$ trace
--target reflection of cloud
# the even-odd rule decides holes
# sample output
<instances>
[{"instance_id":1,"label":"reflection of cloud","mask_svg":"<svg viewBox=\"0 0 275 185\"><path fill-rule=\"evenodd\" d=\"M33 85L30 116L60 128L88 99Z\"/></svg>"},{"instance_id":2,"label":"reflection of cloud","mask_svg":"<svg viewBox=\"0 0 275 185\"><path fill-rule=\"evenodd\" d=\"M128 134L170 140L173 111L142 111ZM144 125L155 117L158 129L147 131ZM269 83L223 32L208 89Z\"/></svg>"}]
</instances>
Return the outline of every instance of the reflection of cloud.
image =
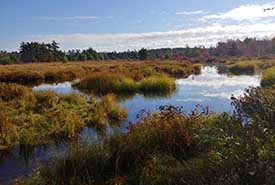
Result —
<instances>
[{"instance_id":1,"label":"reflection of cloud","mask_svg":"<svg viewBox=\"0 0 275 185\"><path fill-rule=\"evenodd\" d=\"M214 97L219 98L219 97L221 98L230 99L233 94L234 96L238 97L242 95L243 95L244 91L242 90L233 90L229 92L216 92L206 91L202 91L200 94L206 97Z\"/></svg>"},{"instance_id":2,"label":"reflection of cloud","mask_svg":"<svg viewBox=\"0 0 275 185\"><path fill-rule=\"evenodd\" d=\"M183 99L178 99L175 101L180 102L201 102L205 101L205 99L199 98L181 98Z\"/></svg>"},{"instance_id":3,"label":"reflection of cloud","mask_svg":"<svg viewBox=\"0 0 275 185\"><path fill-rule=\"evenodd\" d=\"M260 76L245 76L247 75L239 76L235 76L229 77L225 75L221 75L217 73L217 71L213 68L207 68L207 67L202 69L202 74L199 76L194 76L190 77L187 79L181 79L176 81L176 84L182 86L186 85L193 86L204 87L216 89L228 87L229 88L238 87L259 86L260 82Z\"/></svg>"},{"instance_id":4,"label":"reflection of cloud","mask_svg":"<svg viewBox=\"0 0 275 185\"><path fill-rule=\"evenodd\" d=\"M61 43L62 49L85 48L92 46L96 49L102 51L109 51L118 50L118 51L130 49L138 49L143 47L150 48L173 47L185 47L187 44L191 46L205 45L206 46L215 45L219 41L223 41L229 39L235 39L237 38L242 39L248 36L260 38L267 37L272 37L275 33L275 23L257 23L259 24L236 25L220 26L222 25L215 25L204 27L200 27L175 31L159 32L137 33L102 34L77 34L43 35L39 35L27 36L20 40L50 42L54 40Z\"/></svg>"},{"instance_id":5,"label":"reflection of cloud","mask_svg":"<svg viewBox=\"0 0 275 185\"><path fill-rule=\"evenodd\" d=\"M201 75L189 77L188 79L181 79L176 81L177 86L183 91L187 92L191 91L190 96L194 96L198 97L204 101L210 98L219 98L230 99L232 95L237 96L237 97L243 95L244 89L250 86L260 86L260 76L245 76L247 75L240 76L236 76L230 77L226 75L222 75L218 74L216 69L212 67L203 67Z\"/></svg>"},{"instance_id":6,"label":"reflection of cloud","mask_svg":"<svg viewBox=\"0 0 275 185\"><path fill-rule=\"evenodd\" d=\"M203 17L201 20L207 21L205 20L218 19L230 19L240 21L247 20L252 21L260 19L260 18L273 17L275 16L275 10L265 11L266 8L269 8L274 6L270 3L267 4L261 5L245 5L235 8L223 13L216 14L203 16Z\"/></svg>"}]
</instances>

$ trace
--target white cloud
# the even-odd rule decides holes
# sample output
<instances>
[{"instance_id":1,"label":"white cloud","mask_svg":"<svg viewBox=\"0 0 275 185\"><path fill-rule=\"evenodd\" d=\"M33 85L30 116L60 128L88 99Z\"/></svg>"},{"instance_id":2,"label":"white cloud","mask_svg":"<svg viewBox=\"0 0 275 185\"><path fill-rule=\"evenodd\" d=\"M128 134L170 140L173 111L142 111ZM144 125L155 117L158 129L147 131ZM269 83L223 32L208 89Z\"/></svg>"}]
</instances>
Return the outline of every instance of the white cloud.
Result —
<instances>
[{"instance_id":1,"label":"white cloud","mask_svg":"<svg viewBox=\"0 0 275 185\"><path fill-rule=\"evenodd\" d=\"M91 20L106 19L112 19L112 16L99 17L97 16L69 16L67 17L44 17L34 18L37 20L53 21L68 20Z\"/></svg>"},{"instance_id":2,"label":"white cloud","mask_svg":"<svg viewBox=\"0 0 275 185\"><path fill-rule=\"evenodd\" d=\"M176 15L183 15L187 16L192 15L198 15L208 13L201 10L196 10L198 11L190 11L176 12Z\"/></svg>"},{"instance_id":3,"label":"white cloud","mask_svg":"<svg viewBox=\"0 0 275 185\"><path fill-rule=\"evenodd\" d=\"M111 51L115 50L120 51L130 49L139 49L143 47L149 48L172 47L183 47L187 44L191 46L197 46L202 45L209 46L213 46L219 41L224 41L228 39L243 39L246 37L254 37L258 38L271 37L275 36L275 23L260 23L256 24L236 25L223 26L218 24L205 27L200 27L189 29L184 29L176 31L159 32L137 33L102 34L70 34L29 36L24 38L24 41L37 41L50 42L55 40L61 44L62 49L82 48L86 48L91 46L100 51Z\"/></svg>"},{"instance_id":4,"label":"white cloud","mask_svg":"<svg viewBox=\"0 0 275 185\"><path fill-rule=\"evenodd\" d=\"M222 19L220 20L230 19L238 21L246 21L244 20L253 21L258 20L262 18L275 17L275 9L271 9L267 11L264 11L268 8L272 8L274 5L274 3L267 3L269 4L259 5L243 5L238 7L222 13L209 15L203 16L201 20L205 21L215 19L213 20Z\"/></svg>"}]
</instances>

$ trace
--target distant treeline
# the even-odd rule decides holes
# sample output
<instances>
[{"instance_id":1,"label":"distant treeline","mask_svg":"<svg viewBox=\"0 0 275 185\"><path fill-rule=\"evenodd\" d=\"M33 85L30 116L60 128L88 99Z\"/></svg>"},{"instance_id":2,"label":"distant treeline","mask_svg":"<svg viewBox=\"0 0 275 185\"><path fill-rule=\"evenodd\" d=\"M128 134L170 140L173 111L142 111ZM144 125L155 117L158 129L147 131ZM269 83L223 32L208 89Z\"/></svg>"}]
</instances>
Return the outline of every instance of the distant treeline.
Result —
<instances>
[{"instance_id":1,"label":"distant treeline","mask_svg":"<svg viewBox=\"0 0 275 185\"><path fill-rule=\"evenodd\" d=\"M275 37L272 39L257 40L256 38L247 38L242 41L240 40L229 40L225 42L220 42L214 47L209 48L201 47L195 47L175 48L147 49L143 48L139 50L119 52L98 52L91 48L83 50L78 50L60 51L59 44L54 41L51 43L25 42L21 42L19 52L12 52L0 51L0 64L26 63L31 62L49 62L60 61L64 62L71 61L105 60L144 60L149 59L153 60L170 59L191 59L206 60L215 57L236 57L241 56L250 57L271 58L275 56Z\"/></svg>"}]
</instances>

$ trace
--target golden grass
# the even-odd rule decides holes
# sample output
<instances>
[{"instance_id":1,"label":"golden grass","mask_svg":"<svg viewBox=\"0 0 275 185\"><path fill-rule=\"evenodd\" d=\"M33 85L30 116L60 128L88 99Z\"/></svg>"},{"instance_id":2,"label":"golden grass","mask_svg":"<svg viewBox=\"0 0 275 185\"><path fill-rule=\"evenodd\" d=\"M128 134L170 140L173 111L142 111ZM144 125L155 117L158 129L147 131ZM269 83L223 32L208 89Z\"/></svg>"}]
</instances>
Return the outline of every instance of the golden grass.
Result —
<instances>
[{"instance_id":1,"label":"golden grass","mask_svg":"<svg viewBox=\"0 0 275 185\"><path fill-rule=\"evenodd\" d=\"M57 63L35 63L27 64L5 65L0 65L0 76L7 76L2 81L0 77L0 82L12 82L22 84L30 84L34 82L42 82L41 81L49 82L70 81L77 78L82 79L87 76L97 72L116 73L122 74L134 80L140 80L146 77L151 76L162 73L164 73L170 76L180 78L189 76L191 74L200 72L200 67L188 61L130 61L113 61L109 62L105 61L97 62L99 61L90 61L88 62L79 62ZM37 74L42 77L36 80L31 80L26 77L24 79L14 78L15 74L33 74L33 73ZM15 80L9 81L10 78Z\"/></svg>"}]
</instances>

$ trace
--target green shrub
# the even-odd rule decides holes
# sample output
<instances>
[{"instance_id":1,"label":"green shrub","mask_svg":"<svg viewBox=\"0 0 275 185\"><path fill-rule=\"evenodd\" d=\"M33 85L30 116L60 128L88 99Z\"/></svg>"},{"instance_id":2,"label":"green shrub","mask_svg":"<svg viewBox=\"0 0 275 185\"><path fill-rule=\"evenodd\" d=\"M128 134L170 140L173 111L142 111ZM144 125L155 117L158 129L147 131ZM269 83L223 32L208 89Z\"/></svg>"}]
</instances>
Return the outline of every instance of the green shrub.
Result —
<instances>
[{"instance_id":1,"label":"green shrub","mask_svg":"<svg viewBox=\"0 0 275 185\"><path fill-rule=\"evenodd\" d=\"M275 130L275 103L274 105L275 99L275 91L274 87L264 89L259 87L255 88L251 88L247 89L243 97L237 98L233 98L233 103L236 108L236 110L240 117L246 120L250 120L251 119L253 120L255 124L261 125L268 128Z\"/></svg>"}]
</instances>

